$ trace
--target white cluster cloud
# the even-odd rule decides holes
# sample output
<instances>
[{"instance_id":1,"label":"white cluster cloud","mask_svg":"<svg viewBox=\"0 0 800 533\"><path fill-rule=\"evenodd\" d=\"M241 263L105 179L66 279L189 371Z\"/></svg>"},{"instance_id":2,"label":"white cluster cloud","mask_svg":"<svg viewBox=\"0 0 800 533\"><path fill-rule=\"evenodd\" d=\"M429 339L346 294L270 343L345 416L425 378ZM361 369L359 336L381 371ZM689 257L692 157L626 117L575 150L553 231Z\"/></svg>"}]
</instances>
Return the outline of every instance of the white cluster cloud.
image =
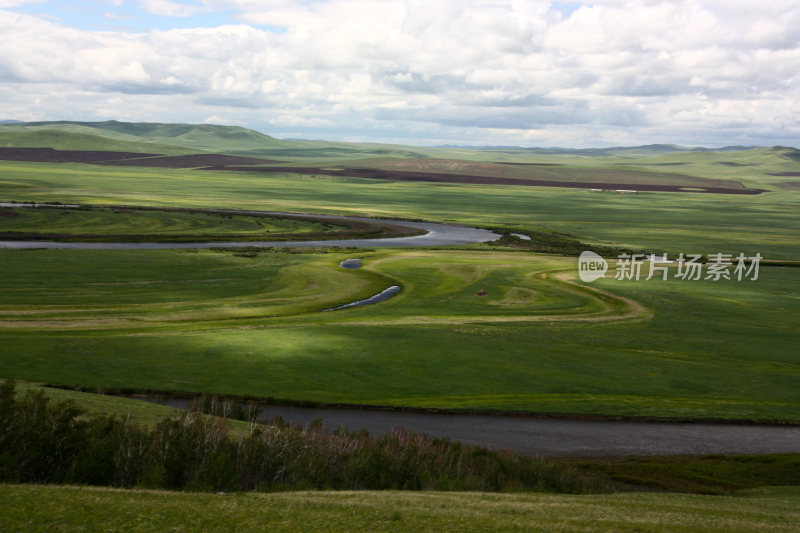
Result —
<instances>
[{"instance_id":1,"label":"white cluster cloud","mask_svg":"<svg viewBox=\"0 0 800 533\"><path fill-rule=\"evenodd\" d=\"M241 124L280 136L401 142L413 144L453 143L585 146L663 142L686 144L797 144L800 126L800 6L794 1L777 0L767 3L739 0L722 2L682 1L601 1L564 11L556 4L526 0L325 0L302 2L286 0L204 0L190 3L161 0L137 0L141 9L157 16L182 17L205 13L233 13L237 23L213 27L135 33L81 30L11 10L0 10L0 93L4 118L41 119L175 121ZM0 0L0 7L12 7L22 1Z\"/></svg>"}]
</instances>

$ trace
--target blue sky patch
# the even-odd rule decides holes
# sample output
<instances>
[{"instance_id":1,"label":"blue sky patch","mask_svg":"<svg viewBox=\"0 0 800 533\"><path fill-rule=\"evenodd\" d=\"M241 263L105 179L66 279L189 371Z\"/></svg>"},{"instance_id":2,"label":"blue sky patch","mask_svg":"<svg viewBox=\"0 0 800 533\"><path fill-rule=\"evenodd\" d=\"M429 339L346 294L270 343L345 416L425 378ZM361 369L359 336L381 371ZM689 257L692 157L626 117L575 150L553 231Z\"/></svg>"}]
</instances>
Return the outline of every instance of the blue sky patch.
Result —
<instances>
[{"instance_id":1,"label":"blue sky patch","mask_svg":"<svg viewBox=\"0 0 800 533\"><path fill-rule=\"evenodd\" d=\"M166 16L149 13L143 9L135 2L127 1L117 6L110 2L86 0L58 1L54 0L35 4L30 4L10 9L12 11L36 16L50 21L77 29L89 31L106 31L136 33L141 33L151 30L166 30L188 28L211 28L220 26L242 24L236 17L237 12L233 10L220 10L204 11L204 7L197 4L173 2L190 7L196 7L201 11L187 16ZM258 28L275 33L284 33L287 29L280 27L263 25Z\"/></svg>"}]
</instances>

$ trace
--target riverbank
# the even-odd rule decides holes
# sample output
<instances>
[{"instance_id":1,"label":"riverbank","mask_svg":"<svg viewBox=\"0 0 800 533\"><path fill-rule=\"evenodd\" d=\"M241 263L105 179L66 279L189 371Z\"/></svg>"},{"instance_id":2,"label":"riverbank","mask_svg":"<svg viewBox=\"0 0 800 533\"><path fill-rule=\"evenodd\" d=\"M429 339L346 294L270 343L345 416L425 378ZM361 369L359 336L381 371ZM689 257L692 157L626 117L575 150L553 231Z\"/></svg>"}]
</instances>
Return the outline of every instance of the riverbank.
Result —
<instances>
[{"instance_id":1,"label":"riverbank","mask_svg":"<svg viewBox=\"0 0 800 533\"><path fill-rule=\"evenodd\" d=\"M365 430L372 435L383 435L399 428L436 437L446 438L498 450L506 450L527 456L566 457L696 455L722 454L726 455L800 453L800 425L788 424L744 423L740 421L689 421L599 417L569 417L528 413L497 413L469 414L462 412L397 408L344 408L340 406L310 407L259 403L257 409L259 420L268 421L279 417L287 422L303 426L318 422L331 431L344 427L351 431ZM185 409L197 404L197 399L136 395L124 397Z\"/></svg>"}]
</instances>

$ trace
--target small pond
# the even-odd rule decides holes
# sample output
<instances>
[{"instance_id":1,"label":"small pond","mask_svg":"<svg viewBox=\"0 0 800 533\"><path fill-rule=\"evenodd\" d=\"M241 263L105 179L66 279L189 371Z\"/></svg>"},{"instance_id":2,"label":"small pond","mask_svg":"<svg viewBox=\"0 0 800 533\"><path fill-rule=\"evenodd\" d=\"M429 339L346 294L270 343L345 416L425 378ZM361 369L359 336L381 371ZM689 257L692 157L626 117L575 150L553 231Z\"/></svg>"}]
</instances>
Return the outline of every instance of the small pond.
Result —
<instances>
[{"instance_id":1,"label":"small pond","mask_svg":"<svg viewBox=\"0 0 800 533\"><path fill-rule=\"evenodd\" d=\"M339 265L341 268L350 269L356 269L361 268L362 264L361 261L363 260L360 258L353 258L349 259L346 259L340 262Z\"/></svg>"},{"instance_id":2,"label":"small pond","mask_svg":"<svg viewBox=\"0 0 800 533\"><path fill-rule=\"evenodd\" d=\"M397 294L402 289L398 286L394 285L369 298L350 303L333 308L323 310L326 311L331 311L344 309L357 306L368 305L378 303L386 300Z\"/></svg>"}]
</instances>

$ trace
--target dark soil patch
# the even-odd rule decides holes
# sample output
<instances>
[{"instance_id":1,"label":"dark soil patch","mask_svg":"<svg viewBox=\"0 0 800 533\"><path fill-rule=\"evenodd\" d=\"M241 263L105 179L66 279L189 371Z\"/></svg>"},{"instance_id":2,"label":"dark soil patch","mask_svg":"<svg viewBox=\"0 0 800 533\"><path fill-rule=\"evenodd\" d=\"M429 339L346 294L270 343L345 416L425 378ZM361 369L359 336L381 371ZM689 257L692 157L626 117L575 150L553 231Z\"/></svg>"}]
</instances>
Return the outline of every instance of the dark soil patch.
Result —
<instances>
[{"instance_id":1,"label":"dark soil patch","mask_svg":"<svg viewBox=\"0 0 800 533\"><path fill-rule=\"evenodd\" d=\"M50 148L26 148L0 147L0 160L38 162L65 163L94 163L112 160L120 160L155 156L156 154L123 152L101 151L57 150Z\"/></svg>"},{"instance_id":2,"label":"dark soil patch","mask_svg":"<svg viewBox=\"0 0 800 533\"><path fill-rule=\"evenodd\" d=\"M553 167L558 166L565 166L561 164L551 163L530 163L508 162L494 162L498 164L517 166L549 166Z\"/></svg>"},{"instance_id":3,"label":"dark soil patch","mask_svg":"<svg viewBox=\"0 0 800 533\"><path fill-rule=\"evenodd\" d=\"M0 210L0 216L2 216L10 218L14 218L19 216L19 213L16 212L11 210Z\"/></svg>"},{"instance_id":4,"label":"dark soil patch","mask_svg":"<svg viewBox=\"0 0 800 533\"><path fill-rule=\"evenodd\" d=\"M768 173L767 175L773 176L788 177L800 177L800 172L783 172L781 173Z\"/></svg>"},{"instance_id":5,"label":"dark soil patch","mask_svg":"<svg viewBox=\"0 0 800 533\"><path fill-rule=\"evenodd\" d=\"M756 195L767 191L760 189L709 187L699 187L694 190L684 190L686 186L630 183L620 182L611 183L593 182L570 182L566 181L522 179L484 176L406 171L350 168L333 170L316 167L250 167L228 166L226 167L210 167L204 170L220 170L276 173L319 174L347 177L404 181L419 181L445 183L553 187L596 189L671 192L684 192Z\"/></svg>"},{"instance_id":6,"label":"dark soil patch","mask_svg":"<svg viewBox=\"0 0 800 533\"><path fill-rule=\"evenodd\" d=\"M275 163L277 161L238 156L232 156L221 154L188 154L190 155L167 156L151 157L135 159L123 159L103 162L100 164L116 166L135 166L150 167L173 168L196 168L214 166L241 165L255 165L271 163Z\"/></svg>"},{"instance_id":7,"label":"dark soil patch","mask_svg":"<svg viewBox=\"0 0 800 533\"><path fill-rule=\"evenodd\" d=\"M270 160L220 154L195 154L172 156L142 153L93 151L57 150L50 148L0 148L0 160L63 163L89 163L116 166L133 166L171 168L200 168L204 170L246 171L253 172L311 174L373 179L443 183L550 187L669 192L684 192L755 195L767 191L760 189L747 189L736 183L729 187L698 187L686 191L686 186L632 183L623 181L605 182L578 182L554 180L523 179L487 176L429 172L354 168L336 169L323 169L318 167L248 166L276 163ZM525 163L502 163L507 165L560 166L555 164ZM784 173L775 175L800 175L800 173Z\"/></svg>"},{"instance_id":8,"label":"dark soil patch","mask_svg":"<svg viewBox=\"0 0 800 533\"><path fill-rule=\"evenodd\" d=\"M780 188L788 190L796 190L800 191L800 181L791 181L789 182L784 182L774 183L774 185Z\"/></svg>"},{"instance_id":9,"label":"dark soil patch","mask_svg":"<svg viewBox=\"0 0 800 533\"><path fill-rule=\"evenodd\" d=\"M238 165L252 165L274 163L276 161L238 156L232 156L221 154L194 154L171 156L164 156L159 154L101 151L57 150L50 148L16 148L0 147L0 160L58 163L86 163L119 166L132 166L174 168L193 168L213 166Z\"/></svg>"}]
</instances>

